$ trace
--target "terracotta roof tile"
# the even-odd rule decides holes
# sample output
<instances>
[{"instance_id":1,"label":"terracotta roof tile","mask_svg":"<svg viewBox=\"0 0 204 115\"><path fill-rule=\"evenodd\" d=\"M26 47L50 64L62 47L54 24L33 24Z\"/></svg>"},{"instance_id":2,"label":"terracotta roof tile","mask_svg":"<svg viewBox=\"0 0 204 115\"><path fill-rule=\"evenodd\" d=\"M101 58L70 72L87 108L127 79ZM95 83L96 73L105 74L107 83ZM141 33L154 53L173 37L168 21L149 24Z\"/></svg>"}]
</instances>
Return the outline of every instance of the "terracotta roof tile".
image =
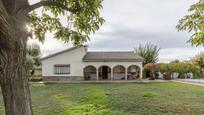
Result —
<instances>
[{"instance_id":1,"label":"terracotta roof tile","mask_svg":"<svg viewBox=\"0 0 204 115\"><path fill-rule=\"evenodd\" d=\"M86 52L88 53L84 56L83 61L86 62L92 62L96 61L99 62L114 61L129 61L134 62L143 61L143 58L135 54L133 53L135 52Z\"/></svg>"}]
</instances>

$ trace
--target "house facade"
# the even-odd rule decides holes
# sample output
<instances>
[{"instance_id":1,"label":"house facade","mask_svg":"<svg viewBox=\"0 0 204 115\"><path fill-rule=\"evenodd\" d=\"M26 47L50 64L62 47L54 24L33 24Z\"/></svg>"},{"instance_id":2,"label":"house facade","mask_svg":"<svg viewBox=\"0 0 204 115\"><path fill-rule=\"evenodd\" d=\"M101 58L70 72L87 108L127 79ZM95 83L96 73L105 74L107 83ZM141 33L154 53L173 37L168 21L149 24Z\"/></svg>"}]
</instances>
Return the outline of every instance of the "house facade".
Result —
<instances>
[{"instance_id":1,"label":"house facade","mask_svg":"<svg viewBox=\"0 0 204 115\"><path fill-rule=\"evenodd\" d=\"M142 79L142 64L143 58L140 57L134 54L134 52L88 52L87 46L81 46L79 47L75 47L53 54L45 57L41 59L42 67L42 73L43 81L49 82L50 81L74 81L95 80L133 80Z\"/></svg>"}]
</instances>

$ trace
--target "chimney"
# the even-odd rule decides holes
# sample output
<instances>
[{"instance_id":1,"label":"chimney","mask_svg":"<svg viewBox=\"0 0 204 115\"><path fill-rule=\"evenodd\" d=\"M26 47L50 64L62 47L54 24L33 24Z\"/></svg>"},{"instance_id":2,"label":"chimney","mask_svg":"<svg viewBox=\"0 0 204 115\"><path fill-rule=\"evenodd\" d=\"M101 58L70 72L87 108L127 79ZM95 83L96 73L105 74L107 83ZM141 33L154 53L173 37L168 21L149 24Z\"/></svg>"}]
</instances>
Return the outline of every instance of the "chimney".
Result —
<instances>
[{"instance_id":1,"label":"chimney","mask_svg":"<svg viewBox=\"0 0 204 115\"><path fill-rule=\"evenodd\" d=\"M84 48L85 52L88 52L88 45L84 45Z\"/></svg>"}]
</instances>

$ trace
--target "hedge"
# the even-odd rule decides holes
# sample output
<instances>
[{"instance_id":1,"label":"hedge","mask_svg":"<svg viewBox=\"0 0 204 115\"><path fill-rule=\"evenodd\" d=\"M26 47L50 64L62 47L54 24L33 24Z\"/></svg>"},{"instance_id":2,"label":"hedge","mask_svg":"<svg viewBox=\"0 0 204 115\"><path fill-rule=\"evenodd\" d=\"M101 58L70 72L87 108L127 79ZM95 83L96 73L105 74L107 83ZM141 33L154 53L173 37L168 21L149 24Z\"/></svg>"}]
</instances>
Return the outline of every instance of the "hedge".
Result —
<instances>
[{"instance_id":1,"label":"hedge","mask_svg":"<svg viewBox=\"0 0 204 115\"><path fill-rule=\"evenodd\" d=\"M193 73L194 78L200 78L201 76L200 67L192 64L182 63L171 63L167 64L163 63L159 63L154 65L157 67L156 69L158 68L161 73L165 75L163 76L168 78L165 79L170 79L171 74L177 72L175 73L179 73L179 78L184 78L184 74L189 73ZM149 70L149 66L147 65L145 65L143 71L143 77L146 78L146 72L150 71ZM155 70L153 71L157 71L159 70Z\"/></svg>"},{"instance_id":2,"label":"hedge","mask_svg":"<svg viewBox=\"0 0 204 115\"><path fill-rule=\"evenodd\" d=\"M36 77L28 77L28 80L31 82L37 82L42 81L42 77L38 77L34 76Z\"/></svg>"},{"instance_id":3,"label":"hedge","mask_svg":"<svg viewBox=\"0 0 204 115\"><path fill-rule=\"evenodd\" d=\"M144 78L148 77L146 76L148 72L152 71L157 72L159 71L158 65L155 63L150 63L146 64L143 68L143 72L142 70L143 74L143 78ZM150 76L149 75L149 77L150 77Z\"/></svg>"}]
</instances>

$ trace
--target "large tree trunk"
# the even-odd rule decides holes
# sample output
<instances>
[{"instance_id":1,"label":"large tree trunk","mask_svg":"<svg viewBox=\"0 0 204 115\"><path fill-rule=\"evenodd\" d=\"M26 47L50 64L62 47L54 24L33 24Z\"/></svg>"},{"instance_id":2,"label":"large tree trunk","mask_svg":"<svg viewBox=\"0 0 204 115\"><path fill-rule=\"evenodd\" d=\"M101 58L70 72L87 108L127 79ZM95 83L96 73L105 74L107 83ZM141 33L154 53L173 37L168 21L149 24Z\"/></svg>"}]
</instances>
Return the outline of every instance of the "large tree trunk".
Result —
<instances>
[{"instance_id":1,"label":"large tree trunk","mask_svg":"<svg viewBox=\"0 0 204 115\"><path fill-rule=\"evenodd\" d=\"M0 83L4 100L5 108L6 115L32 115L32 108L31 104L30 93L28 83L28 81L26 77L25 64L26 66L26 40L14 40L10 42L9 41L9 45L7 44L8 47L1 47L0 52L1 61L0 62L3 67L2 69L1 67ZM18 38L14 37L12 39L16 39ZM11 39L10 37L6 39ZM14 31L18 32L17 30Z\"/></svg>"},{"instance_id":2,"label":"large tree trunk","mask_svg":"<svg viewBox=\"0 0 204 115\"><path fill-rule=\"evenodd\" d=\"M29 92L28 86L27 79L23 78L10 78L6 79L2 79L1 82L1 87L4 99L5 109L6 115L32 115L32 113L30 101L30 96L28 92ZM6 76L10 77L10 76L14 77L16 76L16 73L15 72L14 74L12 70L10 73L11 74ZM20 68L16 71L18 71L21 73L17 73L18 75L21 74L22 74Z\"/></svg>"},{"instance_id":3,"label":"large tree trunk","mask_svg":"<svg viewBox=\"0 0 204 115\"><path fill-rule=\"evenodd\" d=\"M19 8L23 7L23 5L28 4L26 0L0 0L0 84L2 91L4 102L6 115L33 115L29 88L27 77L26 79L26 46L27 38L26 21L26 15L17 12Z\"/></svg>"}]
</instances>

